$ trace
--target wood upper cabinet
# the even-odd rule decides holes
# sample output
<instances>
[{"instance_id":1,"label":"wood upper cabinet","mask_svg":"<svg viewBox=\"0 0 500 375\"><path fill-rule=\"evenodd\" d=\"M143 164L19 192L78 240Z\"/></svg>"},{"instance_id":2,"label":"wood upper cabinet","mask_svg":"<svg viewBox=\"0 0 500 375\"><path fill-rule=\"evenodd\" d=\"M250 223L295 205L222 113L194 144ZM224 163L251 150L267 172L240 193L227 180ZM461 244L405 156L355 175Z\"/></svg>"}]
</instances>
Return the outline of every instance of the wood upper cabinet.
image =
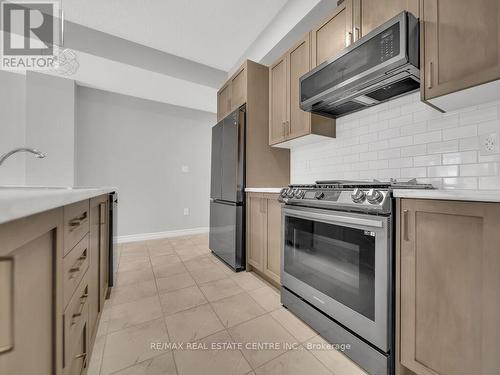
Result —
<instances>
[{"instance_id":1,"label":"wood upper cabinet","mask_svg":"<svg viewBox=\"0 0 500 375\"><path fill-rule=\"evenodd\" d=\"M335 137L335 120L305 112L300 107L300 77L311 70L311 34L309 33L273 64L269 67L269 145L276 145L280 143L280 147L289 147L289 141L306 136L315 135L330 137Z\"/></svg>"},{"instance_id":2,"label":"wood upper cabinet","mask_svg":"<svg viewBox=\"0 0 500 375\"><path fill-rule=\"evenodd\" d=\"M472 2L465 0L422 0L421 16L423 32L421 77L425 78L422 87L423 99L427 100L481 84L500 79L500 6L498 0L476 0Z\"/></svg>"},{"instance_id":3,"label":"wood upper cabinet","mask_svg":"<svg viewBox=\"0 0 500 375\"><path fill-rule=\"evenodd\" d=\"M274 144L282 142L285 140L285 129L287 118L287 59L285 54L269 68L269 79L270 91L269 95L270 103L269 132L269 144Z\"/></svg>"},{"instance_id":4,"label":"wood upper cabinet","mask_svg":"<svg viewBox=\"0 0 500 375\"><path fill-rule=\"evenodd\" d=\"M238 70L223 86L219 91L217 95L217 120L220 121L233 111L247 102L247 65L245 62Z\"/></svg>"},{"instance_id":5,"label":"wood upper cabinet","mask_svg":"<svg viewBox=\"0 0 500 375\"><path fill-rule=\"evenodd\" d=\"M281 226L282 221L281 208L281 204L279 203L277 194L266 194L267 206L267 240L263 273L266 275L278 284L280 283L281 261L282 227Z\"/></svg>"},{"instance_id":6,"label":"wood upper cabinet","mask_svg":"<svg viewBox=\"0 0 500 375\"><path fill-rule=\"evenodd\" d=\"M286 126L286 137L290 139L296 138L308 134L311 126L311 114L302 110L299 106L300 100L300 86L299 81L300 77L311 70L310 34L309 33L288 52L287 61L288 61L287 68L288 99L287 103L288 111L288 118Z\"/></svg>"},{"instance_id":7,"label":"wood upper cabinet","mask_svg":"<svg viewBox=\"0 0 500 375\"><path fill-rule=\"evenodd\" d=\"M362 37L403 11L408 11L418 18L419 16L419 0L353 0L353 37L355 41Z\"/></svg>"},{"instance_id":8,"label":"wood upper cabinet","mask_svg":"<svg viewBox=\"0 0 500 375\"><path fill-rule=\"evenodd\" d=\"M230 113L231 109L231 86L229 81L220 89L217 95L217 120L220 121Z\"/></svg>"},{"instance_id":9,"label":"wood upper cabinet","mask_svg":"<svg viewBox=\"0 0 500 375\"><path fill-rule=\"evenodd\" d=\"M246 93L247 95L247 70L244 64L235 74L231 79L231 112L245 103L247 98Z\"/></svg>"},{"instance_id":10,"label":"wood upper cabinet","mask_svg":"<svg viewBox=\"0 0 500 375\"><path fill-rule=\"evenodd\" d=\"M315 67L327 60L333 57L350 44L351 44L353 39L352 26L352 0L346 0L335 9L334 13L312 30L311 35L312 53L311 62L311 66Z\"/></svg>"},{"instance_id":11,"label":"wood upper cabinet","mask_svg":"<svg viewBox=\"0 0 500 375\"><path fill-rule=\"evenodd\" d=\"M500 204L408 199L402 199L400 205L400 237L397 257L400 269L398 282L400 303L400 348L401 364L418 375L489 375L498 373L500 362L499 352L500 344L500 294L498 289L500 284L500 230Z\"/></svg>"},{"instance_id":12,"label":"wood upper cabinet","mask_svg":"<svg viewBox=\"0 0 500 375\"><path fill-rule=\"evenodd\" d=\"M247 260L248 264L261 271L264 269L264 253L267 243L267 216L266 212L267 208L267 202L262 194L248 194L247 199L247 234L246 238L247 244Z\"/></svg>"}]
</instances>

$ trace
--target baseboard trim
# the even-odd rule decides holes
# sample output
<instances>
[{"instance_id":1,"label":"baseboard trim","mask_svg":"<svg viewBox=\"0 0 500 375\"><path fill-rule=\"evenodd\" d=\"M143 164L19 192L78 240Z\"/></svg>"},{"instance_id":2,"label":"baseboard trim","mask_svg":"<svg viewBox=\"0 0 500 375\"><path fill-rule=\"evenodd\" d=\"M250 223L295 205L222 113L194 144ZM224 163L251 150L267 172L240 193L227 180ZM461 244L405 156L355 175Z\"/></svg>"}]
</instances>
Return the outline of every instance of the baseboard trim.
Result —
<instances>
[{"instance_id":1,"label":"baseboard trim","mask_svg":"<svg viewBox=\"0 0 500 375\"><path fill-rule=\"evenodd\" d=\"M197 227L199 228L194 228L177 230L161 232L136 234L131 235L117 236L117 243L123 243L134 242L172 237L185 236L191 235L208 233L209 229L208 227Z\"/></svg>"}]
</instances>

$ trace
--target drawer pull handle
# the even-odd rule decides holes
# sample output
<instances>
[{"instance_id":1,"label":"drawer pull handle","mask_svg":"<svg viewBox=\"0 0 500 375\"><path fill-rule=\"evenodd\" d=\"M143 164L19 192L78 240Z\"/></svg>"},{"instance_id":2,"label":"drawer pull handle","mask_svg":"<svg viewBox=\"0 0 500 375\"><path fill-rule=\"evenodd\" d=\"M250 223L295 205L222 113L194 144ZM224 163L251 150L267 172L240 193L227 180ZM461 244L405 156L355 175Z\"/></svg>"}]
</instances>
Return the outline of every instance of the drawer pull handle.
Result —
<instances>
[{"instance_id":1,"label":"drawer pull handle","mask_svg":"<svg viewBox=\"0 0 500 375\"><path fill-rule=\"evenodd\" d=\"M71 325L72 326L76 325L79 321L83 313L83 309L85 305L88 296L87 292L80 297L80 307L78 312L73 314L72 316L72 320Z\"/></svg>"},{"instance_id":2,"label":"drawer pull handle","mask_svg":"<svg viewBox=\"0 0 500 375\"><path fill-rule=\"evenodd\" d=\"M71 231L76 229L81 226L81 225L87 221L87 212L84 212L81 216L70 220L69 225L71 227Z\"/></svg>"},{"instance_id":3,"label":"drawer pull handle","mask_svg":"<svg viewBox=\"0 0 500 375\"><path fill-rule=\"evenodd\" d=\"M87 354L88 353L83 353L78 355L77 356L76 354L75 359L86 358Z\"/></svg>"},{"instance_id":4,"label":"drawer pull handle","mask_svg":"<svg viewBox=\"0 0 500 375\"><path fill-rule=\"evenodd\" d=\"M78 259L76 265L71 268L70 268L68 272L71 274L70 279L72 279L74 278L76 273L80 272L81 268L83 264L87 258L87 249L85 249L85 250L82 254Z\"/></svg>"},{"instance_id":5,"label":"drawer pull handle","mask_svg":"<svg viewBox=\"0 0 500 375\"><path fill-rule=\"evenodd\" d=\"M408 226L408 215L409 211L408 210L404 210L403 213L403 233L404 241L409 241Z\"/></svg>"}]
</instances>

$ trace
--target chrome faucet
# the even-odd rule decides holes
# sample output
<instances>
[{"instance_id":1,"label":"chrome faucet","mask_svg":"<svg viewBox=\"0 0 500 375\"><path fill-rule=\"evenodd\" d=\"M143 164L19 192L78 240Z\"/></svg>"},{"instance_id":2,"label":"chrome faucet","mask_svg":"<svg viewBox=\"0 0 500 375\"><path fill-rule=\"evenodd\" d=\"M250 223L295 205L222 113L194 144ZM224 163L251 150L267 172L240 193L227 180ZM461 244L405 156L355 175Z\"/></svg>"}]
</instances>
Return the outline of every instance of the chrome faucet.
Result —
<instances>
[{"instance_id":1,"label":"chrome faucet","mask_svg":"<svg viewBox=\"0 0 500 375\"><path fill-rule=\"evenodd\" d=\"M33 148L27 148L21 147L23 148L17 148L10 151L0 156L0 164L1 166L4 162L6 160L11 156L16 153L21 152L28 152L34 154L36 158L44 158L48 155L47 154Z\"/></svg>"}]
</instances>

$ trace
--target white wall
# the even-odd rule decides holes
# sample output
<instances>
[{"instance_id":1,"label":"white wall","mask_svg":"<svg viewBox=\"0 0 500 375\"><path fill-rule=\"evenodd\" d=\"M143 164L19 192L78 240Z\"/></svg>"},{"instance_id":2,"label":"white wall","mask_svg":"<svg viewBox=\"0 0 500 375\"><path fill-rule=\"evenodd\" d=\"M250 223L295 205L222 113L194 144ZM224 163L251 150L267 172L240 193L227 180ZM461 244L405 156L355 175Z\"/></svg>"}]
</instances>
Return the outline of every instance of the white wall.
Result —
<instances>
[{"instance_id":1,"label":"white wall","mask_svg":"<svg viewBox=\"0 0 500 375\"><path fill-rule=\"evenodd\" d=\"M214 114L82 87L77 87L76 114L77 131L76 160L77 185L115 186L119 189L118 232L119 236L180 230L191 228L204 228L208 227L209 204L211 126L217 121ZM184 165L190 169L188 173L181 172ZM190 209L190 215L184 216L184 208Z\"/></svg>"},{"instance_id":2,"label":"white wall","mask_svg":"<svg viewBox=\"0 0 500 375\"><path fill-rule=\"evenodd\" d=\"M0 71L0 154L3 154L15 148L25 146L25 97L26 93L25 86L25 76L5 71ZM10 157L4 164L0 166L0 184L8 184L21 185L25 183L25 155L20 153Z\"/></svg>"},{"instance_id":3,"label":"white wall","mask_svg":"<svg viewBox=\"0 0 500 375\"><path fill-rule=\"evenodd\" d=\"M39 159L30 156L26 157L26 184L33 185L74 186L75 174L74 168L75 162L75 84L73 80L32 72L27 72L26 77L26 144L47 153L47 158Z\"/></svg>"},{"instance_id":4,"label":"white wall","mask_svg":"<svg viewBox=\"0 0 500 375\"><path fill-rule=\"evenodd\" d=\"M496 102L467 108L454 112L443 114L420 102L419 94L414 94L338 119L337 124L337 138L319 143L295 148L291 152L291 183L310 183L320 179L383 179L396 178L407 179L415 177L422 182L431 182L437 187L452 189L500 189L500 155L480 156L479 136L486 133L500 132L500 102Z\"/></svg>"}]
</instances>

